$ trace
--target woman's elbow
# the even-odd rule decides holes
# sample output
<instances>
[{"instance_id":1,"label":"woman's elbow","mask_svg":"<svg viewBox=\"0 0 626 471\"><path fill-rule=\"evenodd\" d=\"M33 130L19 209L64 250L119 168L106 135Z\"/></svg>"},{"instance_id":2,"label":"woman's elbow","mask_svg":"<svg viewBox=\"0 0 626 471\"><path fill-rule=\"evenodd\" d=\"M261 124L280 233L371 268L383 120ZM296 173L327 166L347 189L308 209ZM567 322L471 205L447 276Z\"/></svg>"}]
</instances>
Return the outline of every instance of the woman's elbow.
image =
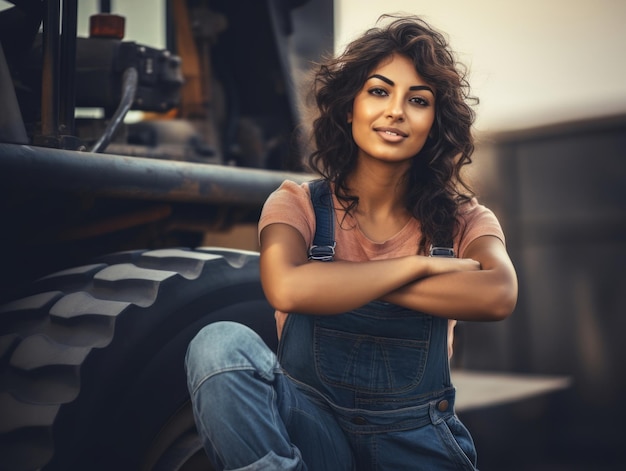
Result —
<instances>
[{"instance_id":1,"label":"woman's elbow","mask_svg":"<svg viewBox=\"0 0 626 471\"><path fill-rule=\"evenodd\" d=\"M297 311L296 305L297 303L294 297L294 292L289 287L274 284L270 286L263 284L263 288L265 296L270 305L275 309L282 312L288 313Z\"/></svg>"},{"instance_id":2,"label":"woman's elbow","mask_svg":"<svg viewBox=\"0 0 626 471\"><path fill-rule=\"evenodd\" d=\"M500 321L504 320L510 316L514 311L516 304L516 300L511 300L499 303L491 312L491 319L489 320L496 321Z\"/></svg>"},{"instance_id":3,"label":"woman's elbow","mask_svg":"<svg viewBox=\"0 0 626 471\"><path fill-rule=\"evenodd\" d=\"M505 319L513 313L517 303L518 294L516 284L512 285L501 286L493 292L493 296L487 309L489 321L500 321Z\"/></svg>"}]
</instances>

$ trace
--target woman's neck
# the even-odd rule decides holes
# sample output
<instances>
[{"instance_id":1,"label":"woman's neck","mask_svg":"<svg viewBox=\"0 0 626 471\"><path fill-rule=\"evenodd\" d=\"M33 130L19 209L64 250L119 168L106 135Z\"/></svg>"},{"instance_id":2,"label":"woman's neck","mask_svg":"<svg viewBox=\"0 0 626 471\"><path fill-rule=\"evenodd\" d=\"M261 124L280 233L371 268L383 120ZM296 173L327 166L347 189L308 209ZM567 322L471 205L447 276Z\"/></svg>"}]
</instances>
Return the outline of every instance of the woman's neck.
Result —
<instances>
[{"instance_id":1,"label":"woman's neck","mask_svg":"<svg viewBox=\"0 0 626 471\"><path fill-rule=\"evenodd\" d=\"M406 208L405 198L406 192L406 181L405 176L406 170L393 172L388 169L374 168L370 166L357 166L355 172L349 177L347 182L351 193L359 198L357 207L352 211L352 215L363 233L370 239L376 242L384 242L401 230L412 216Z\"/></svg>"},{"instance_id":2,"label":"woman's neck","mask_svg":"<svg viewBox=\"0 0 626 471\"><path fill-rule=\"evenodd\" d=\"M358 211L365 213L376 213L381 212L389 214L404 211L406 207L405 200L407 189L406 174L407 170L406 166L395 165L375 165L359 162L354 171L346 180L351 193L359 198Z\"/></svg>"}]
</instances>

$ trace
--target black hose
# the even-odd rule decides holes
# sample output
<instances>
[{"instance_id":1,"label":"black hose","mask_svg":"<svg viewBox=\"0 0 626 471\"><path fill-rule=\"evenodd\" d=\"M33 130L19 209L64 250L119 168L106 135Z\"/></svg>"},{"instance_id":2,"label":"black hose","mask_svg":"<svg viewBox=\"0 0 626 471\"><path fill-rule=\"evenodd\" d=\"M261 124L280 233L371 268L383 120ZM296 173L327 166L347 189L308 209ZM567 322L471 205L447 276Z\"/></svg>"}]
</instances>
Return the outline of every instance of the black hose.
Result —
<instances>
[{"instance_id":1,"label":"black hose","mask_svg":"<svg viewBox=\"0 0 626 471\"><path fill-rule=\"evenodd\" d=\"M91 152L98 153L103 152L106 148L128 112L133 104L137 88L138 80L138 73L136 69L131 67L125 70L122 79L122 86L123 92L119 105L108 124L103 134L90 150Z\"/></svg>"}]
</instances>

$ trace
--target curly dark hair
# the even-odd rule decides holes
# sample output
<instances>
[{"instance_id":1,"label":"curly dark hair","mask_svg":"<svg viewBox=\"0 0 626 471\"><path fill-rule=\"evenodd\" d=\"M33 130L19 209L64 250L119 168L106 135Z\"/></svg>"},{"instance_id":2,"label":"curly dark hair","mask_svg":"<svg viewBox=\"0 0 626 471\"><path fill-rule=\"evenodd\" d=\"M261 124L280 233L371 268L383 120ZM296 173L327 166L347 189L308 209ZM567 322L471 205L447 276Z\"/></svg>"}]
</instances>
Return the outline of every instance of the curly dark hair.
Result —
<instances>
[{"instance_id":1,"label":"curly dark hair","mask_svg":"<svg viewBox=\"0 0 626 471\"><path fill-rule=\"evenodd\" d=\"M320 65L313 78L313 93L318 115L313 124L314 151L309 156L309 166L334 184L336 197L345 204L348 211L354 210L359 198L349 192L347 178L355 167L358 153L347 118L352 109L354 99L373 69L393 54L402 54L412 61L416 70L436 91L434 124L429 137L421 151L414 158L406 176L409 180L406 207L414 217L420 221L423 236L420 241L420 253L425 253L428 244L441 245L450 244L459 229L457 208L475 194L461 176L461 168L470 163L475 144L470 130L476 116L467 102L478 100L470 96L465 67L456 61L445 37L419 17L383 15L378 20L391 20L387 25L372 28L348 45L342 54Z\"/></svg>"}]
</instances>

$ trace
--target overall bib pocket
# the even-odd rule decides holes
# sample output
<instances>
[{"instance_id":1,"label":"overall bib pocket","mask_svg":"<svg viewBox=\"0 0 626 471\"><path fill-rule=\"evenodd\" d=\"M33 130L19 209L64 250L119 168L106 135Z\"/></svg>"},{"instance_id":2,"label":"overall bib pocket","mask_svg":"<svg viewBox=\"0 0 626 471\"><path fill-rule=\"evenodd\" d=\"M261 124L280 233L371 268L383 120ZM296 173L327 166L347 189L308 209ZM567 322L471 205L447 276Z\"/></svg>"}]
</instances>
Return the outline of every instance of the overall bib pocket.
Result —
<instances>
[{"instance_id":1,"label":"overall bib pocket","mask_svg":"<svg viewBox=\"0 0 626 471\"><path fill-rule=\"evenodd\" d=\"M365 307L356 311L336 316L321 316L316 319L314 329L314 344L315 366L320 379L326 384L370 394L393 394L405 392L417 386L422 379L428 355L432 324L432 316L401 309L376 312Z\"/></svg>"}]
</instances>

